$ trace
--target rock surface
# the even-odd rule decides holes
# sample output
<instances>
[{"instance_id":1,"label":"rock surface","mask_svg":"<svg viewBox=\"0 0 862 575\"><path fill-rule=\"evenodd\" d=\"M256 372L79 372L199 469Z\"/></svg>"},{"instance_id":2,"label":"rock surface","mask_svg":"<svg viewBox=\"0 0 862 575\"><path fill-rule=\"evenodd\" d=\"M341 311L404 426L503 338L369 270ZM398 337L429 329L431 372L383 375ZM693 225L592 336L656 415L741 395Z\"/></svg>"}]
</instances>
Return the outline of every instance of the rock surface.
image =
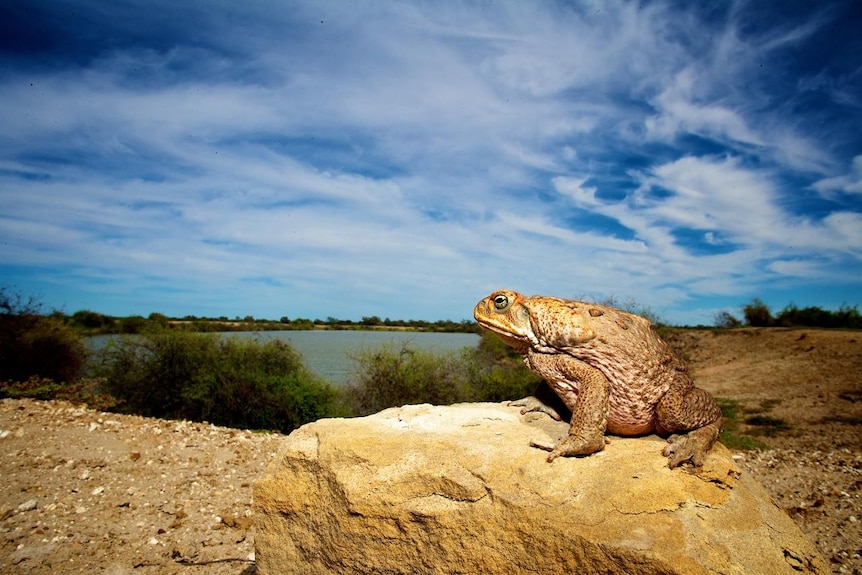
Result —
<instances>
[{"instance_id":1,"label":"rock surface","mask_svg":"<svg viewBox=\"0 0 862 575\"><path fill-rule=\"evenodd\" d=\"M320 420L293 432L254 487L257 573L513 573L524 572L631 573L828 573L811 544L752 478L741 472L724 446L716 445L699 471L688 468L669 470L660 452L664 442L655 436L634 439L614 438L604 451L589 457L544 463L546 454L527 445L547 433L554 440L566 433L567 425L536 414L521 416L517 409L497 404L473 404L444 407L407 406L352 420Z\"/></svg>"}]
</instances>

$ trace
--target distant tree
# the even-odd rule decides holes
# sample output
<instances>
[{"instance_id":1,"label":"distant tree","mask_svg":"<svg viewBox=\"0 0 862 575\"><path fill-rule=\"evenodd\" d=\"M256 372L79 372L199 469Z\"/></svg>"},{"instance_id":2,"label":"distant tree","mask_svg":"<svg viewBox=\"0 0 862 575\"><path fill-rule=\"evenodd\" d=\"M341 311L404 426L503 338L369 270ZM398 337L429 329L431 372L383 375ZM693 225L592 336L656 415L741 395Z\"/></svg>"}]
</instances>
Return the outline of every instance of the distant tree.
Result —
<instances>
[{"instance_id":1,"label":"distant tree","mask_svg":"<svg viewBox=\"0 0 862 575\"><path fill-rule=\"evenodd\" d=\"M377 326L382 324L381 319L377 316L369 316L371 317L365 316L367 317L362 317L361 324L367 326Z\"/></svg>"},{"instance_id":2,"label":"distant tree","mask_svg":"<svg viewBox=\"0 0 862 575\"><path fill-rule=\"evenodd\" d=\"M781 311L775 319L775 324L783 326L798 326L828 328L855 328L862 327L858 310L844 305L836 312L825 310L816 306L810 306L803 308L798 308L795 304L790 304Z\"/></svg>"},{"instance_id":3,"label":"distant tree","mask_svg":"<svg viewBox=\"0 0 862 575\"><path fill-rule=\"evenodd\" d=\"M149 322L162 328L165 328L169 326L169 319L166 315L156 312L152 312L148 317Z\"/></svg>"},{"instance_id":4,"label":"distant tree","mask_svg":"<svg viewBox=\"0 0 862 575\"><path fill-rule=\"evenodd\" d=\"M147 319L139 315L135 315L120 319L120 332L126 334L138 334L142 332L148 323Z\"/></svg>"},{"instance_id":5,"label":"distant tree","mask_svg":"<svg viewBox=\"0 0 862 575\"><path fill-rule=\"evenodd\" d=\"M88 329L100 329L113 323L113 319L96 312L88 310L81 310L74 313L71 318L73 325L79 326Z\"/></svg>"},{"instance_id":6,"label":"distant tree","mask_svg":"<svg viewBox=\"0 0 862 575\"><path fill-rule=\"evenodd\" d=\"M722 311L715 314L714 325L720 328L736 328L741 326L741 321L730 313L726 311Z\"/></svg>"},{"instance_id":7,"label":"distant tree","mask_svg":"<svg viewBox=\"0 0 862 575\"><path fill-rule=\"evenodd\" d=\"M747 325L754 327L767 327L773 325L774 321L768 306L758 298L754 298L750 304L743 306L743 313Z\"/></svg>"},{"instance_id":8,"label":"distant tree","mask_svg":"<svg viewBox=\"0 0 862 575\"><path fill-rule=\"evenodd\" d=\"M848 306L847 304L843 304L835 314L837 324L842 327L857 329L862 328L862 316L860 314L857 306Z\"/></svg>"}]
</instances>

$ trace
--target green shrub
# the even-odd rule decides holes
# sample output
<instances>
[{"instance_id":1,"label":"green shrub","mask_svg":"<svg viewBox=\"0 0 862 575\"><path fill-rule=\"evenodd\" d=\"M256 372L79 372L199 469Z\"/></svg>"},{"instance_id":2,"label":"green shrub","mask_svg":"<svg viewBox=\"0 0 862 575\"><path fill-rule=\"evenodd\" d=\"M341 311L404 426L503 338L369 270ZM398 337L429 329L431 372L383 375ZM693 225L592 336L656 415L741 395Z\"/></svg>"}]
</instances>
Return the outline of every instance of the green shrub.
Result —
<instances>
[{"instance_id":1,"label":"green shrub","mask_svg":"<svg viewBox=\"0 0 862 575\"><path fill-rule=\"evenodd\" d=\"M439 405L470 401L500 401L521 398L532 393L541 379L525 368L520 357L494 335L485 332L477 347L458 353L438 354L412 349L407 344L398 348L387 346L358 355L354 359L357 364L356 374L344 390L344 400L348 410L355 415L366 415L390 407L409 404L428 403Z\"/></svg>"},{"instance_id":2,"label":"green shrub","mask_svg":"<svg viewBox=\"0 0 862 575\"><path fill-rule=\"evenodd\" d=\"M57 382L72 382L81 375L87 359L87 349L81 336L63 322L61 316L40 314L40 305L32 299L25 302L18 296L10 295L4 288L0 293L0 380L13 381L25 381L33 377L50 379Z\"/></svg>"},{"instance_id":3,"label":"green shrub","mask_svg":"<svg viewBox=\"0 0 862 575\"><path fill-rule=\"evenodd\" d=\"M105 348L98 372L105 380L104 389L118 400L120 410L155 417L188 419L235 427L289 431L307 422L330 415L335 406L336 392L304 367L300 356L287 344L278 340L263 343L255 339L235 338L173 330L161 330L134 336L122 337Z\"/></svg>"},{"instance_id":4,"label":"green shrub","mask_svg":"<svg viewBox=\"0 0 862 575\"><path fill-rule=\"evenodd\" d=\"M490 401L495 402L522 398L532 394L541 382L541 378L524 366L522 356L507 345L498 337L491 332L483 331L478 346L474 349L466 350L463 357L469 389L472 391L470 401Z\"/></svg>"},{"instance_id":5,"label":"green shrub","mask_svg":"<svg viewBox=\"0 0 862 575\"><path fill-rule=\"evenodd\" d=\"M345 389L346 404L353 415L366 415L389 407L418 403L449 404L464 400L464 371L459 368L456 354L436 355L426 351L412 349L407 343L397 349L392 345L385 345L375 350L359 354L353 358L358 366L356 373Z\"/></svg>"}]
</instances>

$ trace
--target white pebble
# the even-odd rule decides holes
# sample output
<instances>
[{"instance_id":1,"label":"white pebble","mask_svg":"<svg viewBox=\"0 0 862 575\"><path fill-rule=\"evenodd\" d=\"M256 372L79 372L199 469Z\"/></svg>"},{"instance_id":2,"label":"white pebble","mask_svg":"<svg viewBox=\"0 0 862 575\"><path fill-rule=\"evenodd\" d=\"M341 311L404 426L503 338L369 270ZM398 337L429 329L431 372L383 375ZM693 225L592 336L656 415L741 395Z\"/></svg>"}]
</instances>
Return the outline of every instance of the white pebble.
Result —
<instances>
[{"instance_id":1,"label":"white pebble","mask_svg":"<svg viewBox=\"0 0 862 575\"><path fill-rule=\"evenodd\" d=\"M17 511L21 512L30 511L36 509L38 505L38 501L36 499L32 499L26 501L22 503L17 507Z\"/></svg>"}]
</instances>

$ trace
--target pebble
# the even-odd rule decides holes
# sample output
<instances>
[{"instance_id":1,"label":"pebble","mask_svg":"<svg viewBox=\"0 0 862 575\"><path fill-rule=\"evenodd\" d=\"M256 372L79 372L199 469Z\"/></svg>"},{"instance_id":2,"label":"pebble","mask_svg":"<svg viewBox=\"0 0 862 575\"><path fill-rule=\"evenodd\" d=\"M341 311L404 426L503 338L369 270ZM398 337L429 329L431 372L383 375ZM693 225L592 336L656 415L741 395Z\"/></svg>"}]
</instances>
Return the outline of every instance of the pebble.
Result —
<instances>
[{"instance_id":1,"label":"pebble","mask_svg":"<svg viewBox=\"0 0 862 575\"><path fill-rule=\"evenodd\" d=\"M24 512L34 510L38 507L38 501L35 499L31 499L22 503L16 508L18 512Z\"/></svg>"}]
</instances>

